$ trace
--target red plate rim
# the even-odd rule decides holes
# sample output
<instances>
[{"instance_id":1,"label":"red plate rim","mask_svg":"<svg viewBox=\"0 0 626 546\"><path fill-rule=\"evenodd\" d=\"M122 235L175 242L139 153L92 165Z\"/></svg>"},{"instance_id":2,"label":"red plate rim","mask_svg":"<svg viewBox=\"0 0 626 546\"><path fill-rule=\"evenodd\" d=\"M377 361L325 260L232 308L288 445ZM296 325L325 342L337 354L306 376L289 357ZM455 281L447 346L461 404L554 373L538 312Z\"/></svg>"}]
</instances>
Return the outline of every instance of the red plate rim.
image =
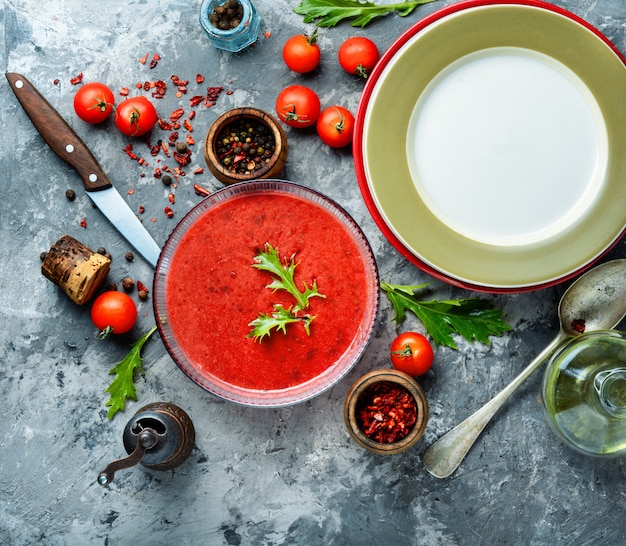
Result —
<instances>
[{"instance_id":1,"label":"red plate rim","mask_svg":"<svg viewBox=\"0 0 626 546\"><path fill-rule=\"evenodd\" d=\"M523 293L555 286L578 276L599 261L620 241L626 232L626 229L605 249L594 259L566 275L546 282L520 287L492 287L466 282L447 275L425 263L411 252L398 238L389 227L377 207L368 186L364 167L362 143L365 114L374 89L384 69L401 48L420 31L443 18L455 13L471 8L496 5L527 6L544 9L565 16L589 30L605 43L626 66L626 58L607 37L587 21L567 10L540 0L465 0L436 11L422 19L399 36L383 54L374 69L368 77L356 111L353 145L354 162L358 184L367 208L378 227L387 239L403 257L430 275L451 285L479 292L494 293Z\"/></svg>"}]
</instances>

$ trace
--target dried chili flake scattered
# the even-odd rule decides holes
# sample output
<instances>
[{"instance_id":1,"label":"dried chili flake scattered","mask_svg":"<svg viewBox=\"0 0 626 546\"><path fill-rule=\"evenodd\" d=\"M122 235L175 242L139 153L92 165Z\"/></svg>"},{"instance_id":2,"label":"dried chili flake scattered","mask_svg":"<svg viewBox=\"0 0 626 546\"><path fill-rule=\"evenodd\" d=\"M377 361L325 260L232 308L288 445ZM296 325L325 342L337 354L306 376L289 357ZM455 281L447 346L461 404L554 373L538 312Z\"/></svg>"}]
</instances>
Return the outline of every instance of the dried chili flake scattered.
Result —
<instances>
[{"instance_id":1,"label":"dried chili flake scattered","mask_svg":"<svg viewBox=\"0 0 626 546\"><path fill-rule=\"evenodd\" d=\"M164 210L165 213L168 218L172 218L174 215L174 211L169 207L165 207Z\"/></svg>"},{"instance_id":2,"label":"dried chili flake scattered","mask_svg":"<svg viewBox=\"0 0 626 546\"><path fill-rule=\"evenodd\" d=\"M157 66L158 62L161 58L159 54L154 54L154 55L150 63L150 69L153 69Z\"/></svg>"},{"instance_id":3,"label":"dried chili flake scattered","mask_svg":"<svg viewBox=\"0 0 626 546\"><path fill-rule=\"evenodd\" d=\"M135 189L129 189L127 192L128 195L133 195L135 193Z\"/></svg>"},{"instance_id":4,"label":"dried chili flake scattered","mask_svg":"<svg viewBox=\"0 0 626 546\"><path fill-rule=\"evenodd\" d=\"M184 110L183 108L179 108L175 110L170 114L170 119L173 123L174 122L180 119L184 114Z\"/></svg>"},{"instance_id":5,"label":"dried chili flake scattered","mask_svg":"<svg viewBox=\"0 0 626 546\"><path fill-rule=\"evenodd\" d=\"M197 195L205 197L210 195L210 191L203 187L198 184L194 184L194 190Z\"/></svg>"},{"instance_id":6,"label":"dried chili flake scattered","mask_svg":"<svg viewBox=\"0 0 626 546\"><path fill-rule=\"evenodd\" d=\"M179 135L177 131L172 131L174 132L171 132L168 138L169 141L172 145L176 143L178 139Z\"/></svg>"},{"instance_id":7,"label":"dried chili flake scattered","mask_svg":"<svg viewBox=\"0 0 626 546\"><path fill-rule=\"evenodd\" d=\"M87 222L86 218L82 218L80 222L80 226L83 228L87 228Z\"/></svg>"},{"instance_id":8,"label":"dried chili flake scattered","mask_svg":"<svg viewBox=\"0 0 626 546\"><path fill-rule=\"evenodd\" d=\"M269 38L271 37L271 33L270 31L266 31L264 35L266 37L264 38Z\"/></svg>"},{"instance_id":9,"label":"dried chili flake scattered","mask_svg":"<svg viewBox=\"0 0 626 546\"><path fill-rule=\"evenodd\" d=\"M203 75L199 74L197 74L196 77L196 83L200 84L204 82L205 79Z\"/></svg>"},{"instance_id":10,"label":"dried chili flake scattered","mask_svg":"<svg viewBox=\"0 0 626 546\"><path fill-rule=\"evenodd\" d=\"M189 101L191 107L195 107L196 106L204 101L204 96L202 95L197 95L190 98Z\"/></svg>"},{"instance_id":11,"label":"dried chili flake scattered","mask_svg":"<svg viewBox=\"0 0 626 546\"><path fill-rule=\"evenodd\" d=\"M136 283L137 290L141 291L145 291L147 294L149 291L149 290L141 281L137 280Z\"/></svg>"},{"instance_id":12,"label":"dried chili flake scattered","mask_svg":"<svg viewBox=\"0 0 626 546\"><path fill-rule=\"evenodd\" d=\"M382 381L369 386L359 399L357 407L357 419L364 434L369 438L379 443L388 444L396 442L407 436L414 426L417 420L417 405L415 399L405 387L388 381Z\"/></svg>"},{"instance_id":13,"label":"dried chili flake scattered","mask_svg":"<svg viewBox=\"0 0 626 546\"><path fill-rule=\"evenodd\" d=\"M128 96L129 94L129 89L126 87L124 87L120 89L119 94L122 96Z\"/></svg>"},{"instance_id":14,"label":"dried chili flake scattered","mask_svg":"<svg viewBox=\"0 0 626 546\"><path fill-rule=\"evenodd\" d=\"M162 172L160 168L158 167L156 168L155 168L153 176L158 179L162 177Z\"/></svg>"},{"instance_id":15,"label":"dried chili flake scattered","mask_svg":"<svg viewBox=\"0 0 626 546\"><path fill-rule=\"evenodd\" d=\"M168 195L168 199L171 204L175 204L175 195L173 193L169 193Z\"/></svg>"},{"instance_id":16,"label":"dried chili flake scattered","mask_svg":"<svg viewBox=\"0 0 626 546\"><path fill-rule=\"evenodd\" d=\"M142 205L140 205L138 210L139 214L143 214L145 211L145 207Z\"/></svg>"},{"instance_id":17,"label":"dried chili flake scattered","mask_svg":"<svg viewBox=\"0 0 626 546\"><path fill-rule=\"evenodd\" d=\"M70 79L70 83L73 85L76 85L82 82L83 78L83 73L81 72L76 76Z\"/></svg>"},{"instance_id":18,"label":"dried chili flake scattered","mask_svg":"<svg viewBox=\"0 0 626 546\"><path fill-rule=\"evenodd\" d=\"M55 86L59 86L60 82L60 81L58 78L54 80L53 83Z\"/></svg>"},{"instance_id":19,"label":"dried chili flake scattered","mask_svg":"<svg viewBox=\"0 0 626 546\"><path fill-rule=\"evenodd\" d=\"M173 125L169 122L168 121L161 118L158 118L157 123L160 129L164 131L168 131L172 129Z\"/></svg>"},{"instance_id":20,"label":"dried chili flake scattered","mask_svg":"<svg viewBox=\"0 0 626 546\"><path fill-rule=\"evenodd\" d=\"M184 120L183 122L183 126L187 131L191 132L193 131L193 127L191 123L187 120Z\"/></svg>"},{"instance_id":21,"label":"dried chili flake scattered","mask_svg":"<svg viewBox=\"0 0 626 546\"><path fill-rule=\"evenodd\" d=\"M197 167L193 172L194 175L198 175L204 173L204 168L200 167Z\"/></svg>"},{"instance_id":22,"label":"dried chili flake scattered","mask_svg":"<svg viewBox=\"0 0 626 546\"><path fill-rule=\"evenodd\" d=\"M143 90L145 91L149 91L151 88L151 83L149 81L145 81L143 85Z\"/></svg>"},{"instance_id":23,"label":"dried chili flake scattered","mask_svg":"<svg viewBox=\"0 0 626 546\"><path fill-rule=\"evenodd\" d=\"M149 54L147 52L145 56L138 59L141 64L145 64L147 61Z\"/></svg>"},{"instance_id":24,"label":"dried chili flake scattered","mask_svg":"<svg viewBox=\"0 0 626 546\"><path fill-rule=\"evenodd\" d=\"M193 145L195 144L195 140L194 139L191 135L187 134L185 138L187 144L189 145Z\"/></svg>"},{"instance_id":25,"label":"dried chili flake scattered","mask_svg":"<svg viewBox=\"0 0 626 546\"><path fill-rule=\"evenodd\" d=\"M194 119L196 114L196 111L191 111L189 115L189 119L190 121Z\"/></svg>"},{"instance_id":26,"label":"dried chili flake scattered","mask_svg":"<svg viewBox=\"0 0 626 546\"><path fill-rule=\"evenodd\" d=\"M132 144L127 144L123 149L123 151L127 154L129 158L133 160L137 160L138 156L133 152L133 148Z\"/></svg>"}]
</instances>

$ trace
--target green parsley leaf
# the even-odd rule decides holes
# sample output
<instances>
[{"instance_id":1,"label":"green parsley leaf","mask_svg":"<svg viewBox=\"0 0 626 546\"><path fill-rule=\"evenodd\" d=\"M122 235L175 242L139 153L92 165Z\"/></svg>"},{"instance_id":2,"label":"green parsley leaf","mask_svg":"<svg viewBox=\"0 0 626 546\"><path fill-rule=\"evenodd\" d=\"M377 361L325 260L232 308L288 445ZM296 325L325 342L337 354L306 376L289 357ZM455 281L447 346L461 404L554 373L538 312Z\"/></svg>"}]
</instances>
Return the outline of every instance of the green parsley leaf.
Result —
<instances>
[{"instance_id":1,"label":"green parsley leaf","mask_svg":"<svg viewBox=\"0 0 626 546\"><path fill-rule=\"evenodd\" d=\"M286 325L291 323L302 322L306 332L310 336L310 323L316 317L308 315L296 315L291 308L287 309L280 304L274 304L274 310L270 315L262 313L256 319L249 323L249 326L253 328L247 337L252 337L261 342L265 336L269 336L272 329L281 330L286 336Z\"/></svg>"},{"instance_id":2,"label":"green parsley leaf","mask_svg":"<svg viewBox=\"0 0 626 546\"><path fill-rule=\"evenodd\" d=\"M454 300L442 300L420 301L414 293L428 285L395 285L381 282L381 287L387 294L395 310L394 321L398 324L405 320L407 311L412 312L421 320L436 346L443 345L456 350L458 348L452 336L454 332L471 342L476 341L490 345L490 336L499 336L512 329L503 319L503 313L486 300L481 298L465 298Z\"/></svg>"},{"instance_id":3,"label":"green parsley leaf","mask_svg":"<svg viewBox=\"0 0 626 546\"><path fill-rule=\"evenodd\" d=\"M311 288L304 283L304 291L300 291L296 285L294 277L296 267L295 256L292 256L289 263L283 264L278 254L278 251L267 242L264 250L260 251L256 257L253 266L258 269L267 271L275 277L267 287L275 291L280 289L288 291L296 300L297 304L295 311L306 309L309 305L309 299L312 297L326 297L318 292L316 281L314 280Z\"/></svg>"},{"instance_id":4,"label":"green parsley leaf","mask_svg":"<svg viewBox=\"0 0 626 546\"><path fill-rule=\"evenodd\" d=\"M127 398L137 401L137 395L134 383L134 375L135 369L141 373L145 373L141 365L142 359L140 354L144 344L157 329L156 324L147 332L132 346L130 351L125 358L109 371L109 374L114 374L116 376L105 392L111 395L106 404L109 408L108 413L108 420L112 419L117 412L125 409L125 401Z\"/></svg>"},{"instance_id":5,"label":"green parsley leaf","mask_svg":"<svg viewBox=\"0 0 626 546\"><path fill-rule=\"evenodd\" d=\"M410 14L414 9L420 5L432 2L435 0L408 0L404 2L385 5L380 5L364 0L303 0L293 11L299 15L303 15L305 24L315 22L318 27L333 27L342 21L348 19L352 19L351 26L358 27L364 27L374 19L395 11L399 16L404 17Z\"/></svg>"}]
</instances>

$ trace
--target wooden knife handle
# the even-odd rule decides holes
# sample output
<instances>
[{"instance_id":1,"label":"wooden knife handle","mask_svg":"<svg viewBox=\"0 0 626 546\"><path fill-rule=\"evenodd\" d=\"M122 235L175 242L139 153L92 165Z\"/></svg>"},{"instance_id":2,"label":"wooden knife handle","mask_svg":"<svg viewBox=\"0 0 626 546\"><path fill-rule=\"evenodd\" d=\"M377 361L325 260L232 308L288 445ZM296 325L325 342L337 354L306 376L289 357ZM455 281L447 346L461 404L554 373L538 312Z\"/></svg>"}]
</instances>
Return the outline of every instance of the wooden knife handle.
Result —
<instances>
[{"instance_id":1,"label":"wooden knife handle","mask_svg":"<svg viewBox=\"0 0 626 546\"><path fill-rule=\"evenodd\" d=\"M91 152L80 138L62 117L25 77L16 73L5 73L12 89L27 114L41 135L53 151L61 158L77 170L81 177L87 191L95 191L112 187L110 182Z\"/></svg>"}]
</instances>

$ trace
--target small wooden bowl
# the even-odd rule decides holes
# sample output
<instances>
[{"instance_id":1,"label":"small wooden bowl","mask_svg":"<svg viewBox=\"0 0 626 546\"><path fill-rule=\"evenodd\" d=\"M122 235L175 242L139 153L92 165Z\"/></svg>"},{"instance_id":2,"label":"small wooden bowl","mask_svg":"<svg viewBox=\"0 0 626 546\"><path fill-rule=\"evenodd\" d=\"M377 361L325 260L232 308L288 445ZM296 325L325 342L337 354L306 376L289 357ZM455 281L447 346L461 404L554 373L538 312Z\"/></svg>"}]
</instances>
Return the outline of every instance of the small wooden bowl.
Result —
<instances>
[{"instance_id":1,"label":"small wooden bowl","mask_svg":"<svg viewBox=\"0 0 626 546\"><path fill-rule=\"evenodd\" d=\"M204 154L207 165L212 174L224 184L230 184L264 178L275 178L283 171L288 152L288 144L286 134L278 122L270 115L262 110L250 107L244 107L231 110L221 115L213 124L208 131L204 144ZM241 120L250 120L263 125L270 131L273 137L275 147L272 154L267 162L259 168L246 173L238 172L225 167L219 157L217 142L226 127Z\"/></svg>"},{"instance_id":2,"label":"small wooden bowl","mask_svg":"<svg viewBox=\"0 0 626 546\"><path fill-rule=\"evenodd\" d=\"M385 455L397 454L407 450L416 444L422 436L427 424L429 412L427 399L419 384L410 376L400 371L393 369L382 369L369 372L354 383L346 397L344 405L344 420L349 433L359 445L372 452ZM361 428L358 417L359 400L369 387L378 382L390 382L406 389L415 400L417 408L417 421L407 436L393 443L380 443L368 437Z\"/></svg>"}]
</instances>

